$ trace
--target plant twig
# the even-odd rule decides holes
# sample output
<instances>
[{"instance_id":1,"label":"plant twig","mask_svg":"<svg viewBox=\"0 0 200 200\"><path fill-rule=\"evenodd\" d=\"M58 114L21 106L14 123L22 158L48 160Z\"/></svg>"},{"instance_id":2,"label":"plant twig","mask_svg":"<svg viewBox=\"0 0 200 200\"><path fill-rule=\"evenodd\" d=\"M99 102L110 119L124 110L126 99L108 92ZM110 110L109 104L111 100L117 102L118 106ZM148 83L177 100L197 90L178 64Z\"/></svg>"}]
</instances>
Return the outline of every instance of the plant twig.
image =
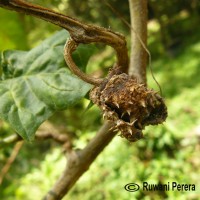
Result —
<instances>
[{"instance_id":1,"label":"plant twig","mask_svg":"<svg viewBox=\"0 0 200 200\"><path fill-rule=\"evenodd\" d=\"M118 33L114 32L109 29L104 28L98 26L85 24L71 17L64 15L43 7L39 6L20 0L0 0L0 7L1 7L30 15L37 17L57 25L67 30L70 34L72 39L77 43L83 43L85 44L94 42L97 43L103 43L109 45L115 49L117 56L117 63L122 69L122 71L127 72L129 63L128 54L126 45L126 41L124 36Z\"/></svg>"},{"instance_id":2,"label":"plant twig","mask_svg":"<svg viewBox=\"0 0 200 200\"><path fill-rule=\"evenodd\" d=\"M68 156L68 161L65 169L63 173L57 182L43 199L44 200L59 200L63 198L63 197L70 189L76 182L83 173L88 170L90 165L92 164L95 159L109 143L117 133L110 130L109 130L112 126L113 125L107 122L102 127L96 135L86 146L83 150L77 151L71 151L71 152Z\"/></svg>"},{"instance_id":3,"label":"plant twig","mask_svg":"<svg viewBox=\"0 0 200 200\"><path fill-rule=\"evenodd\" d=\"M61 134L55 131L54 132L50 132L45 130L40 131L40 130L36 132L35 137L36 140L41 140L52 139L58 143L64 145L64 148L67 150L72 148L72 146L69 137L65 134ZM18 134L14 134L12 135L7 137L1 140L0 141L0 148L4 145L16 143L16 142L24 140Z\"/></svg>"},{"instance_id":4,"label":"plant twig","mask_svg":"<svg viewBox=\"0 0 200 200\"><path fill-rule=\"evenodd\" d=\"M10 156L7 161L5 165L2 169L0 175L0 185L1 185L5 176L9 170L12 164L15 160L19 152L19 151L21 148L24 142L25 141L20 141L16 143Z\"/></svg>"},{"instance_id":5,"label":"plant twig","mask_svg":"<svg viewBox=\"0 0 200 200\"><path fill-rule=\"evenodd\" d=\"M41 131L37 131L36 134L36 140L41 140L52 139L63 146L63 151L66 152L70 152L72 148L72 143L70 139L67 134L62 134L55 132Z\"/></svg>"},{"instance_id":6,"label":"plant twig","mask_svg":"<svg viewBox=\"0 0 200 200\"><path fill-rule=\"evenodd\" d=\"M144 44L146 48L147 40L147 0L129 0L129 4L131 17L131 52L130 61L129 74L137 77L139 81L146 84L146 75L147 57L147 53L145 49L142 44ZM138 39L140 37L141 41Z\"/></svg>"},{"instance_id":7,"label":"plant twig","mask_svg":"<svg viewBox=\"0 0 200 200\"><path fill-rule=\"evenodd\" d=\"M1 147L2 146L8 144L16 143L18 141L23 140L18 134L15 134L11 135L7 137L0 140L0 149Z\"/></svg>"}]
</instances>

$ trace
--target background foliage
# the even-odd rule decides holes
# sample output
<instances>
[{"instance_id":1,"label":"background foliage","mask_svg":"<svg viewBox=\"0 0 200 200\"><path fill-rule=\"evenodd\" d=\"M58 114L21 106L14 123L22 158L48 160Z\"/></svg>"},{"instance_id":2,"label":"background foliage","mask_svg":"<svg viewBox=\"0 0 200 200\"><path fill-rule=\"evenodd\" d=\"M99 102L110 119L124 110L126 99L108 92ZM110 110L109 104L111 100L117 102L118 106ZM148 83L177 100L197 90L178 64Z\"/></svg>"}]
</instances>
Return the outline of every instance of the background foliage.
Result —
<instances>
[{"instance_id":1,"label":"background foliage","mask_svg":"<svg viewBox=\"0 0 200 200\"><path fill-rule=\"evenodd\" d=\"M168 107L169 117L164 125L149 128L145 130L145 139L135 143L130 143L117 136L113 141L97 159L88 172L83 176L65 199L84 199L88 200L95 199L100 200L127 199L198 199L200 192L200 182L198 178L200 173L200 160L199 156L200 150L200 81L199 77L200 71L199 65L200 43L200 29L198 25L200 17L200 4L199 0L183 1L160 1L150 0L149 5L149 22L148 26L149 32L148 40L153 62L152 63L154 74L161 85ZM65 164L65 159L59 146L51 141L36 141L24 145L0 188L1 199L9 199L26 200L40 199L49 189L58 177ZM13 49L28 50L38 45L56 31L61 29L40 20L0 9L0 31L0 50ZM48 123L52 125L63 134L69 134L73 141L74 148L83 148L87 141L92 138L102 123L100 112L95 106L85 112L89 101L85 99L65 111L56 112L43 127L48 128ZM129 30L115 14L101 1L50 0L46 1L37 0L36 2L91 23L99 24L125 34L129 42ZM126 183L134 182L139 184L144 181L155 183L165 183L173 181L180 183L196 184L196 192L144 192L140 191L133 193L126 192L123 187ZM104 74L114 61L113 52L107 47L97 46L98 53L93 55L88 65L87 70L94 73ZM129 21L128 1L110 0L109 2L125 19ZM13 144L0 149L0 169L4 165L12 150ZM4 138L14 132L6 123L0 121L0 138ZM157 90L157 87L149 72L148 77L148 86Z\"/></svg>"}]
</instances>

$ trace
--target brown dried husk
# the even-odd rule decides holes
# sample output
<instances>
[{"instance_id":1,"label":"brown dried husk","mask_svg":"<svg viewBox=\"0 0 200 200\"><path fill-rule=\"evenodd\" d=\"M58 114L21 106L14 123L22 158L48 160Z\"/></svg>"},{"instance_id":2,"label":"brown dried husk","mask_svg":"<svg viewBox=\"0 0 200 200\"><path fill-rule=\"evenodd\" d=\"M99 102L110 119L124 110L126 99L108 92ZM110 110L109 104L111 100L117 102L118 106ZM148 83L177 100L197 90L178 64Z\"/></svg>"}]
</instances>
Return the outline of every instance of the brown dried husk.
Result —
<instances>
[{"instance_id":1,"label":"brown dried husk","mask_svg":"<svg viewBox=\"0 0 200 200\"><path fill-rule=\"evenodd\" d=\"M113 121L114 125L113 129L119 130L121 132L121 136L124 137L130 141L133 142L143 138L142 130L148 125L156 125L164 122L167 116L167 109L163 99L157 92L147 88L144 84L140 84L135 78L128 75L124 73L119 74L115 74L116 72L110 71L108 78L103 81L100 85L93 88L90 93L90 98L94 103L98 105L103 112L103 117L108 120Z\"/></svg>"}]
</instances>

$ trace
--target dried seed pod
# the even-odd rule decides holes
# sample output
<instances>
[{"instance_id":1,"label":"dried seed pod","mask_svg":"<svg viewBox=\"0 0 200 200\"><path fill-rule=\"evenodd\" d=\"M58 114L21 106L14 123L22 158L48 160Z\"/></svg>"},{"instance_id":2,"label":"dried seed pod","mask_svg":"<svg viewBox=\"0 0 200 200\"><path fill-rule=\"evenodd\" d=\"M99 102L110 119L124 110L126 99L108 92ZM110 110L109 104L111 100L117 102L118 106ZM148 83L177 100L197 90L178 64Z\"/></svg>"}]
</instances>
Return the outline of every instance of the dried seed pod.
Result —
<instances>
[{"instance_id":1,"label":"dried seed pod","mask_svg":"<svg viewBox=\"0 0 200 200\"><path fill-rule=\"evenodd\" d=\"M124 73L120 73L115 69L110 72L108 76L100 85L93 88L90 93L90 98L94 103L98 105L103 112L104 118L113 122L114 122L116 128L121 132L121 136L124 137L130 141L133 142L143 138L142 130L148 125L156 125L161 123L166 120L167 114L167 109L163 100L161 96L160 96L154 91L145 87L144 84L139 84L136 79Z\"/></svg>"}]
</instances>

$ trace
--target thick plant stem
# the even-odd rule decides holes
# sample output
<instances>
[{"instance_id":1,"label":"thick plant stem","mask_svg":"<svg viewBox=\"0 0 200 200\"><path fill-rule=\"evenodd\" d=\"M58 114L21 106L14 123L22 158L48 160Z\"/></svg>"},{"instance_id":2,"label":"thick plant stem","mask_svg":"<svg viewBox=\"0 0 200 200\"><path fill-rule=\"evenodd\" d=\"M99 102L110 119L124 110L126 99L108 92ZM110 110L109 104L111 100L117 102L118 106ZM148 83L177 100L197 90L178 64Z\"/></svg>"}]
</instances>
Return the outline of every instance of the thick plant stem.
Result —
<instances>
[{"instance_id":1,"label":"thick plant stem","mask_svg":"<svg viewBox=\"0 0 200 200\"><path fill-rule=\"evenodd\" d=\"M131 28L132 26L131 33L131 54L130 61L129 74L132 75L136 76L141 83L145 83L146 85L146 73L147 57L147 53L144 47L147 43L147 0L129 0L130 13L131 17ZM144 45L141 44L143 43Z\"/></svg>"},{"instance_id":2,"label":"thick plant stem","mask_svg":"<svg viewBox=\"0 0 200 200\"><path fill-rule=\"evenodd\" d=\"M88 170L90 166L96 158L109 143L117 133L110 130L109 130L113 124L109 123L105 123L94 138L89 142L83 150L77 151L72 151L72 152L68 154L68 161L65 169L63 173L57 182L43 199L44 200L59 200L63 198L63 196L67 194L68 192L76 182L81 176L82 174Z\"/></svg>"},{"instance_id":3,"label":"thick plant stem","mask_svg":"<svg viewBox=\"0 0 200 200\"><path fill-rule=\"evenodd\" d=\"M65 29L69 32L72 39L78 43L88 44L93 42L98 43L103 43L110 46L115 49L116 53L117 60L117 64L121 67L122 71L127 72L128 68L128 53L126 45L126 41L124 36L118 33L114 32L109 29L93 25L86 24L79 21L71 17L61 14L49 9L33 4L20 0L0 0L0 7L12 10L39 18L57 25Z\"/></svg>"}]
</instances>

